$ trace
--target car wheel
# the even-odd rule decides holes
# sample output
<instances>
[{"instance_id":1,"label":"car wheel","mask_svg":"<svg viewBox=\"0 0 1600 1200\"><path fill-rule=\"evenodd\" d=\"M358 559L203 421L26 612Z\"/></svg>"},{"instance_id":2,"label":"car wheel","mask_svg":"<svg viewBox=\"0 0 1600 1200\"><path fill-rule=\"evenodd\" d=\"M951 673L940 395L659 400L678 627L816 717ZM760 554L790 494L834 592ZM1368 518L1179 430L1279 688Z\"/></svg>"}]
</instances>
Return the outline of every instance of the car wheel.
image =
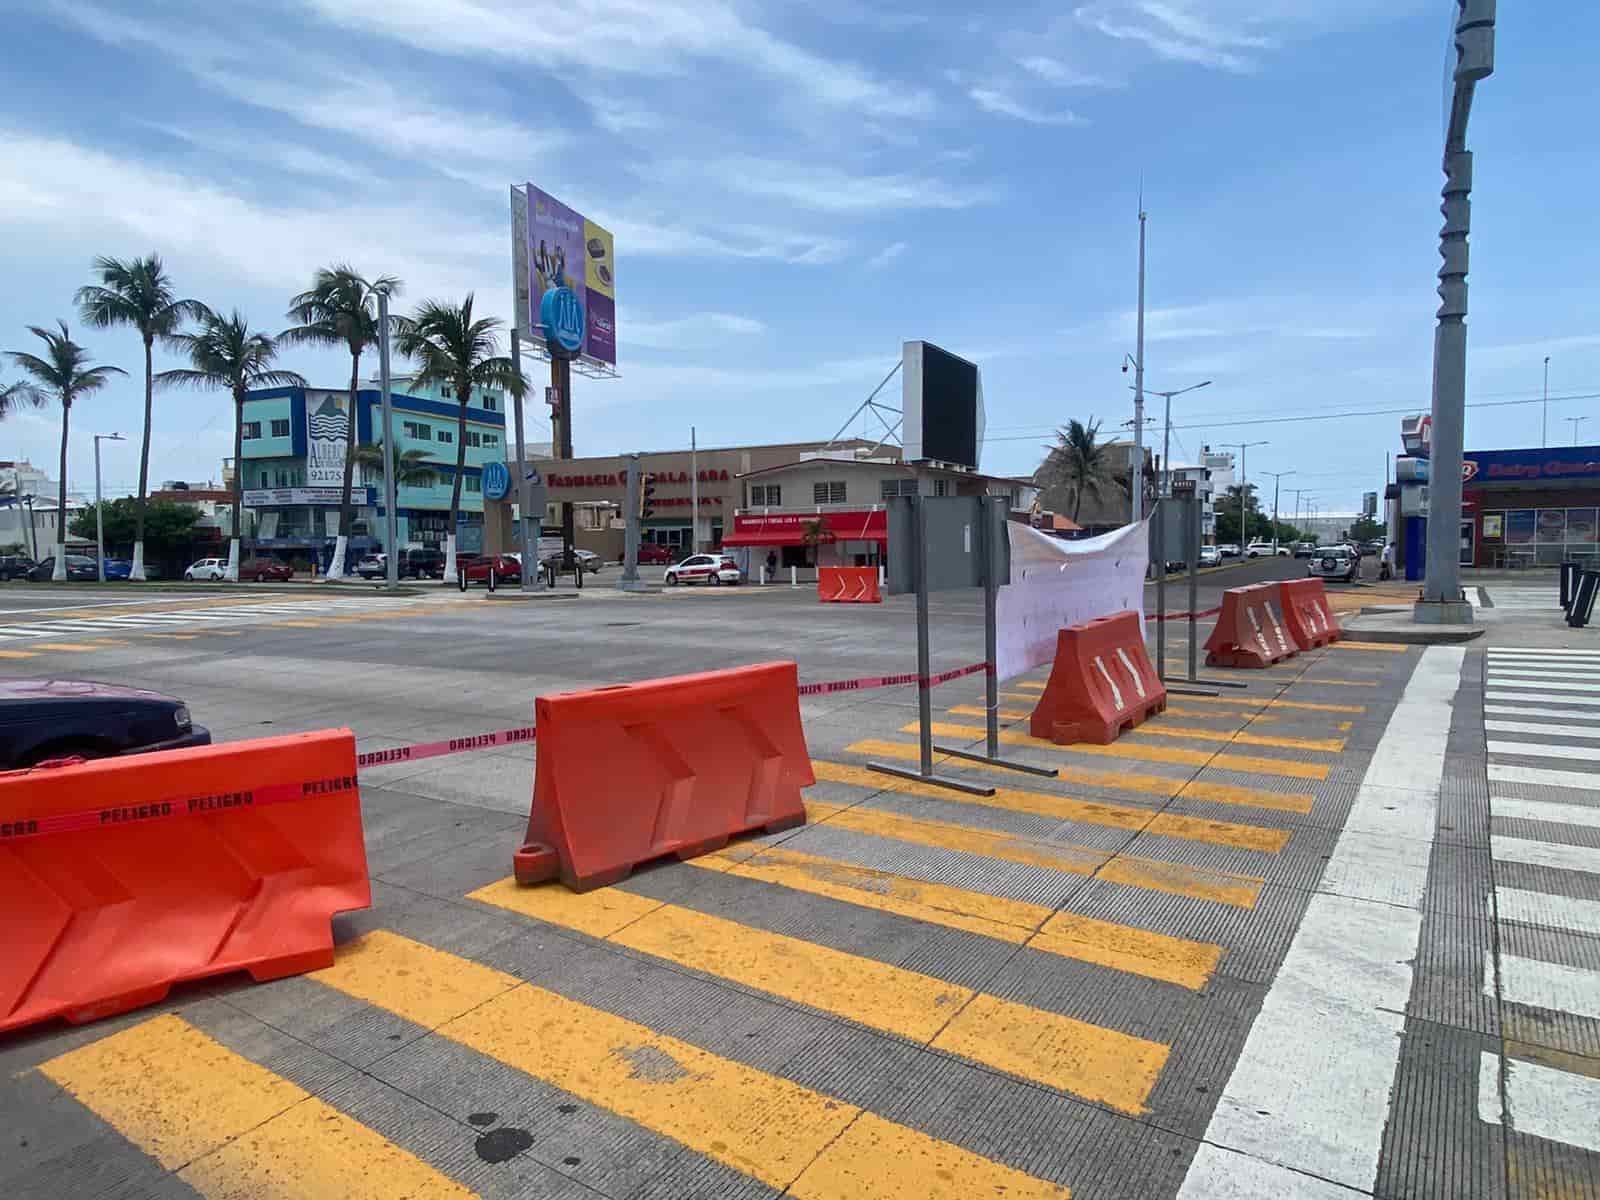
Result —
<instances>
[{"instance_id":1,"label":"car wheel","mask_svg":"<svg viewBox=\"0 0 1600 1200\"><path fill-rule=\"evenodd\" d=\"M677 575L669 572L664 578L664 584L667 586L677 586L679 581Z\"/></svg>"},{"instance_id":2,"label":"car wheel","mask_svg":"<svg viewBox=\"0 0 1600 1200\"><path fill-rule=\"evenodd\" d=\"M709 578L709 582L714 586L720 586L722 582L720 575L713 572Z\"/></svg>"},{"instance_id":3,"label":"car wheel","mask_svg":"<svg viewBox=\"0 0 1600 1200\"><path fill-rule=\"evenodd\" d=\"M260 583L265 582L266 578L265 573L259 571L255 576L255 582Z\"/></svg>"}]
</instances>

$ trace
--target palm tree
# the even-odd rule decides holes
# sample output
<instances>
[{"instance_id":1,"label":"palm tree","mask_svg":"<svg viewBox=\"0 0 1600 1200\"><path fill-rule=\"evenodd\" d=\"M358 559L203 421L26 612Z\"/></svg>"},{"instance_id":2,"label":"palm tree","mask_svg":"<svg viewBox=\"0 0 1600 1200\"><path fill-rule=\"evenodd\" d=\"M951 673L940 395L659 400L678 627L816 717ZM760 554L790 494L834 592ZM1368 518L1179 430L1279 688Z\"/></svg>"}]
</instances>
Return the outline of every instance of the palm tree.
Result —
<instances>
[{"instance_id":1,"label":"palm tree","mask_svg":"<svg viewBox=\"0 0 1600 1200\"><path fill-rule=\"evenodd\" d=\"M135 535L130 579L144 580L144 538L154 383L153 344L158 338L168 342L187 320L198 316L203 307L197 301L177 298L160 257L153 253L144 258L125 261L110 257L98 257L93 265L102 283L81 287L75 296L84 323L101 329L127 325L137 330L143 340L145 367L144 416L135 522Z\"/></svg>"},{"instance_id":2,"label":"palm tree","mask_svg":"<svg viewBox=\"0 0 1600 1200\"><path fill-rule=\"evenodd\" d=\"M0 386L0 420L25 407L39 408L44 406L46 399L35 386L23 380L9 385Z\"/></svg>"},{"instance_id":3,"label":"palm tree","mask_svg":"<svg viewBox=\"0 0 1600 1200\"><path fill-rule=\"evenodd\" d=\"M498 318L473 318L474 297L470 292L459 306L435 300L424 302L414 316L400 327L396 344L401 352L419 363L415 384L451 385L459 405L456 439L457 457L446 538L445 582L455 582L456 530L465 463L467 407L474 390L497 386L519 395L525 385L509 358L499 354Z\"/></svg>"},{"instance_id":4,"label":"palm tree","mask_svg":"<svg viewBox=\"0 0 1600 1200\"><path fill-rule=\"evenodd\" d=\"M355 460L359 366L364 350L378 343L377 299L380 292L397 295L403 286L397 278L386 276L369 282L346 263L339 263L316 271L311 289L292 298L287 316L298 323L278 336L284 345L344 346L351 356L347 430L338 533L327 577L334 580L346 574L346 552L354 516L350 498Z\"/></svg>"},{"instance_id":5,"label":"palm tree","mask_svg":"<svg viewBox=\"0 0 1600 1200\"><path fill-rule=\"evenodd\" d=\"M156 379L163 385L183 386L201 389L228 389L235 405L233 526L226 579L237 582L240 557L243 479L242 447L243 407L249 389L265 386L305 386L305 380L297 373L272 367L277 350L275 339L264 333L249 330L247 319L236 310L228 318L204 308L197 332L173 335L172 342L189 360L192 366L162 372Z\"/></svg>"},{"instance_id":6,"label":"palm tree","mask_svg":"<svg viewBox=\"0 0 1600 1200\"><path fill-rule=\"evenodd\" d=\"M397 488L402 486L431 487L437 474L423 450L402 450L392 457L394 478ZM376 473L381 482L386 460L383 443L374 444L365 444L358 446L355 452L355 460L357 464Z\"/></svg>"},{"instance_id":7,"label":"palm tree","mask_svg":"<svg viewBox=\"0 0 1600 1200\"><path fill-rule=\"evenodd\" d=\"M71 406L76 399L105 387L112 375L126 375L122 369L108 365L90 366L86 349L71 340L67 324L58 320L59 333L32 325L29 330L44 342L46 349L43 357L20 351L8 352L14 363L32 378L27 386L30 392L54 398L62 406L62 431L60 444L56 547L52 580L61 581L66 579L65 540L66 533L67 455Z\"/></svg>"},{"instance_id":8,"label":"palm tree","mask_svg":"<svg viewBox=\"0 0 1600 1200\"><path fill-rule=\"evenodd\" d=\"M1038 482L1046 488L1062 487L1072 492L1072 519L1077 522L1085 492L1098 497L1115 485L1114 469L1107 444L1097 441L1101 425L1091 417L1087 424L1074 419L1057 432L1057 444L1051 448L1037 475Z\"/></svg>"}]
</instances>

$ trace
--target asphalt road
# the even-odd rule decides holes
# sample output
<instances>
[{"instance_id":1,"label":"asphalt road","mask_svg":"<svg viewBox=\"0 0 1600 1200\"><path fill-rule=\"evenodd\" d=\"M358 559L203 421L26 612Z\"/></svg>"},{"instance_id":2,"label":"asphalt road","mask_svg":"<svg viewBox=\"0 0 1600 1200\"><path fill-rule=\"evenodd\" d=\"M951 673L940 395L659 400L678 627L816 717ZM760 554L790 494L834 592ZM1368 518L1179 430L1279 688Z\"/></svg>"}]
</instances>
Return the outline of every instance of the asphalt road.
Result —
<instances>
[{"instance_id":1,"label":"asphalt road","mask_svg":"<svg viewBox=\"0 0 1600 1200\"><path fill-rule=\"evenodd\" d=\"M1063 772L1055 780L944 760L940 773L999 787L991 799L896 783L866 765L914 759L915 687L847 691L800 702L814 773L805 826L689 863L665 863L586 897L506 881L530 808L537 749L527 742L362 769L360 791L374 908L335 919L336 966L268 984L225 978L124 1017L0 1038L0 1195L674 1197L1030 1197L1533 1196L1595 1189L1600 1162L1569 1119L1600 1024L1565 971L1593 972L1584 950L1514 926L1498 931L1515 954L1494 959L1481 652L1354 644L1308 653L1265 671L1229 673L1246 688L1181 699L1110 746L1056 746L1027 736L1044 672L1003 684L1004 755ZM907 672L916 664L909 597L874 606L820 605L807 587L692 588L623 596L610 569L581 593L527 601L430 589L420 595L219 591L94 608L73 593L0 625L0 673L113 679L179 694L220 742L341 726L372 752L529 724L535 695L790 657L807 683ZM932 599L935 671L982 658L978 597L950 592ZM1581 836L1534 854L1518 885L1595 901L1577 858L1594 853ZM972 747L982 738L981 674L932 692L939 740ZM1206 576L1201 606L1242 582L1304 574L1304 563L1255 561ZM1495 827L1501 849L1537 836L1526 807L1560 798L1530 791L1519 816ZM599 748L576 766L581 780L610 781L620 759ZM1568 1080L1542 1091L1535 1067ZM1515 994L1481 990L1503 972Z\"/></svg>"}]
</instances>

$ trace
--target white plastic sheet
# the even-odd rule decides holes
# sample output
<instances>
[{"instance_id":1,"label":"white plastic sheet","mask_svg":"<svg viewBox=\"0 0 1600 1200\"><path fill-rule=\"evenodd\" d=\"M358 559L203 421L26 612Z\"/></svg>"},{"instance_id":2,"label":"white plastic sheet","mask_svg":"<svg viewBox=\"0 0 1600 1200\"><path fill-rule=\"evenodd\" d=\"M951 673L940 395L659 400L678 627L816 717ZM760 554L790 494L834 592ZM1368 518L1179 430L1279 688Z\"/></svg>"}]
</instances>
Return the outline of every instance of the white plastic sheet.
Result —
<instances>
[{"instance_id":1,"label":"white plastic sheet","mask_svg":"<svg viewBox=\"0 0 1600 1200\"><path fill-rule=\"evenodd\" d=\"M1131 608L1143 617L1144 583L1148 567L1148 520L1092 538L1066 542L1015 522L1007 522L1011 559L1011 583L997 590L997 675L1003 680L1053 661L1059 629Z\"/></svg>"}]
</instances>

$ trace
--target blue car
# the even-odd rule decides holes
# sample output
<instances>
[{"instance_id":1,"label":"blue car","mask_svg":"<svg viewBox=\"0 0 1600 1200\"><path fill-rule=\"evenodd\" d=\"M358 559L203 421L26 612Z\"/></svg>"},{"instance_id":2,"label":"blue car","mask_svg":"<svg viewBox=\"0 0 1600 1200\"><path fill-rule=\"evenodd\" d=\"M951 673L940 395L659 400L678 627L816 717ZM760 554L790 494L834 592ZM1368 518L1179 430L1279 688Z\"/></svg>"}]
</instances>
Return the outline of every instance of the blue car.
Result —
<instances>
[{"instance_id":1,"label":"blue car","mask_svg":"<svg viewBox=\"0 0 1600 1200\"><path fill-rule=\"evenodd\" d=\"M126 580L130 578L131 572L131 562L127 560L107 558L103 561L103 571L105 580Z\"/></svg>"}]
</instances>

